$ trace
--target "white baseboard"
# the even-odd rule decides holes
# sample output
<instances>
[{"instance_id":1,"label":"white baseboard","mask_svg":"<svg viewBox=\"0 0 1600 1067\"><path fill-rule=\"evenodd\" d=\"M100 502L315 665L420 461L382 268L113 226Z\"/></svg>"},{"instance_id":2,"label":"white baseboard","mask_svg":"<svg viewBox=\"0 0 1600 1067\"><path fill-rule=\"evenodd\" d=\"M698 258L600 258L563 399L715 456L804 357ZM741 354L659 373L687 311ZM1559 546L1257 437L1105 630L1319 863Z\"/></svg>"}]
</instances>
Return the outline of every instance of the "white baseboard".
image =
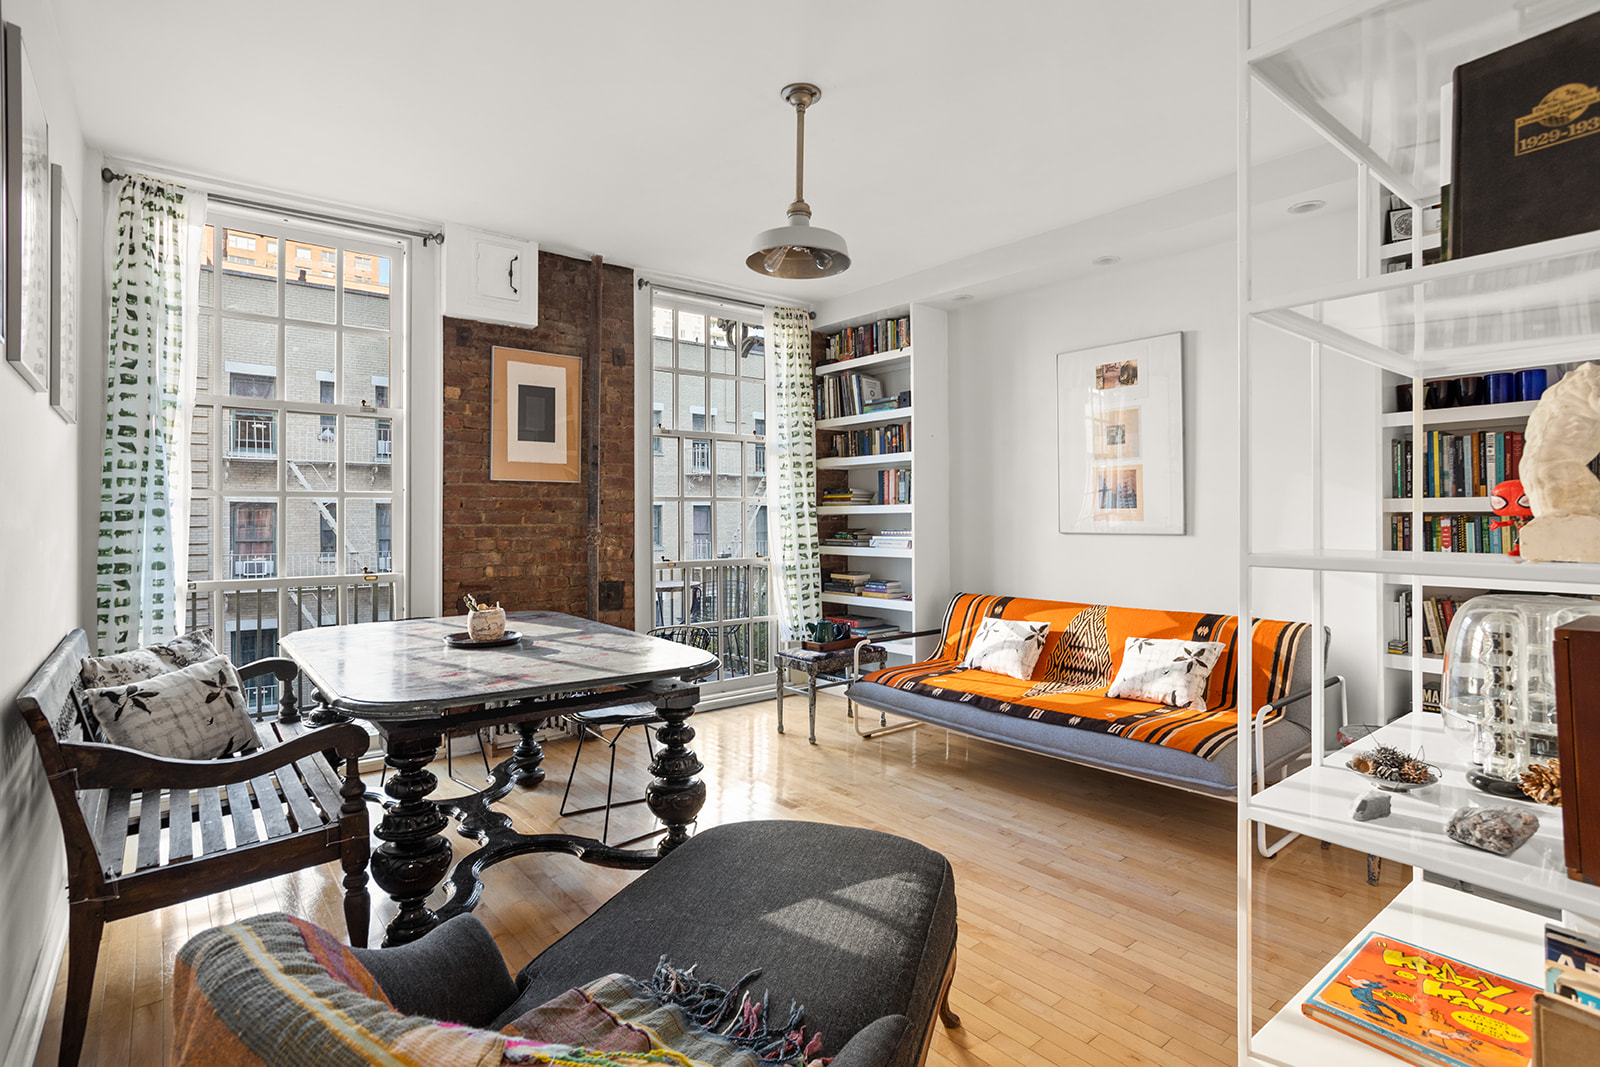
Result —
<instances>
[{"instance_id":1,"label":"white baseboard","mask_svg":"<svg viewBox=\"0 0 1600 1067\"><path fill-rule=\"evenodd\" d=\"M69 910L63 893L59 906L52 912L39 955L35 962L27 993L21 1006L16 1025L10 1036L10 1042L0 1060L0 1067L33 1067L57 982L68 935Z\"/></svg>"}]
</instances>

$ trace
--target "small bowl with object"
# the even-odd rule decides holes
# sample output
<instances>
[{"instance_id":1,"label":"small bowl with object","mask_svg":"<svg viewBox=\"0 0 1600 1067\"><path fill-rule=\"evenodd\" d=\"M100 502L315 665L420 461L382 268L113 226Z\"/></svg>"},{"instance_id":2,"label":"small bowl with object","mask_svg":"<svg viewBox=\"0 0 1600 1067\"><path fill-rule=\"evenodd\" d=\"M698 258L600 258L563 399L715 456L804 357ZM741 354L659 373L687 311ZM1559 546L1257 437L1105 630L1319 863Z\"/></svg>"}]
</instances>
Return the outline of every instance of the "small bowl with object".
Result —
<instances>
[{"instance_id":1,"label":"small bowl with object","mask_svg":"<svg viewBox=\"0 0 1600 1067\"><path fill-rule=\"evenodd\" d=\"M1403 793L1436 784L1441 776L1439 768L1426 762L1421 753L1414 756L1392 746L1379 744L1368 751L1352 755L1347 763L1348 767L1369 780L1380 790Z\"/></svg>"}]
</instances>

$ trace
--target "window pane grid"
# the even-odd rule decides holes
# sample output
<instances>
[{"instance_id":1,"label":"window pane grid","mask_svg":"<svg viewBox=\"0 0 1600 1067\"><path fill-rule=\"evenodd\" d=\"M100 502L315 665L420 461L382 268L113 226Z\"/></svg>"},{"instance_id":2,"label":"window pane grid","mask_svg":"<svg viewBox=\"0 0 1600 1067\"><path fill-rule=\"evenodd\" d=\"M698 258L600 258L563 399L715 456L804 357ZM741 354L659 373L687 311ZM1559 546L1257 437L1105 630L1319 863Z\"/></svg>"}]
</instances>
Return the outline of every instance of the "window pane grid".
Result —
<instances>
[{"instance_id":1,"label":"window pane grid","mask_svg":"<svg viewBox=\"0 0 1600 1067\"><path fill-rule=\"evenodd\" d=\"M354 247L334 239L304 238L286 221L267 234L245 223L208 220L202 264L197 393L191 424L194 504L189 533L191 582L203 583L191 597L190 612L209 616L191 625L215 625L212 612L240 581L270 579L280 584L249 597L252 607L267 603L304 576L352 577L327 588L328 603L373 601L364 617L393 617L399 585L390 581L380 593L360 583L365 575L395 571L392 464L405 423L389 392L398 368L391 329L398 321L390 301L403 265L399 247ZM261 626L247 619L235 623L252 643L275 642L277 609L268 605ZM382 410L386 418L363 417Z\"/></svg>"},{"instance_id":2,"label":"window pane grid","mask_svg":"<svg viewBox=\"0 0 1600 1067\"><path fill-rule=\"evenodd\" d=\"M654 491L651 507L651 550L655 559L654 624L711 623L710 640L722 661L721 678L744 677L771 671L772 622L768 597L765 407L766 393L759 324L703 310L657 305L652 309L651 459Z\"/></svg>"}]
</instances>

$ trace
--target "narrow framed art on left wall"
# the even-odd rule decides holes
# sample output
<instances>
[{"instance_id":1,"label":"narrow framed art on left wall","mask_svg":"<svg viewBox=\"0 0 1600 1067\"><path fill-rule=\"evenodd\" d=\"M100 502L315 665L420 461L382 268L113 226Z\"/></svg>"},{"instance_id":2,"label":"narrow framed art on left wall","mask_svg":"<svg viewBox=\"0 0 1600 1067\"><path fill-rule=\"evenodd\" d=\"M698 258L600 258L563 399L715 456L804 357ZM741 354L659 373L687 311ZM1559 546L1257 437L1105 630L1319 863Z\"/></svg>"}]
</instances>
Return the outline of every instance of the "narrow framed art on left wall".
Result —
<instances>
[{"instance_id":1,"label":"narrow framed art on left wall","mask_svg":"<svg viewBox=\"0 0 1600 1067\"><path fill-rule=\"evenodd\" d=\"M50 252L53 267L50 306L51 315L49 397L52 408L68 423L77 423L79 356L77 325L79 281L78 274L78 216L65 180L64 169L58 164L51 164Z\"/></svg>"},{"instance_id":2,"label":"narrow framed art on left wall","mask_svg":"<svg viewBox=\"0 0 1600 1067\"><path fill-rule=\"evenodd\" d=\"M5 166L4 213L5 217L4 342L6 359L38 393L48 390L51 349L50 203L51 191L47 119L18 25L4 25L5 93Z\"/></svg>"}]
</instances>

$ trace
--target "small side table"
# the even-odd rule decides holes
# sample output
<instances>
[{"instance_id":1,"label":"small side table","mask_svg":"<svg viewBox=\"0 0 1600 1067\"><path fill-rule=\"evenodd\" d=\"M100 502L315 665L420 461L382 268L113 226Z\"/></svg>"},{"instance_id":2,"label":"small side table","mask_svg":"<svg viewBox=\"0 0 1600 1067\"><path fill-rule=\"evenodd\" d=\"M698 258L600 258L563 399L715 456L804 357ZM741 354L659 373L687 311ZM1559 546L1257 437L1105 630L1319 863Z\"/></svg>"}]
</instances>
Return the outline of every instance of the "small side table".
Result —
<instances>
[{"instance_id":1,"label":"small side table","mask_svg":"<svg viewBox=\"0 0 1600 1067\"><path fill-rule=\"evenodd\" d=\"M815 745L816 690L850 684L857 680L853 673L856 649L852 647L826 652L795 648L776 652L777 684L776 697L778 734L784 733L783 718L783 703L786 692L808 695L809 742ZM860 650L860 663L882 665L887 663L887 650L878 644L867 643ZM804 687L787 683L787 671L792 668L806 672L807 680Z\"/></svg>"}]
</instances>

